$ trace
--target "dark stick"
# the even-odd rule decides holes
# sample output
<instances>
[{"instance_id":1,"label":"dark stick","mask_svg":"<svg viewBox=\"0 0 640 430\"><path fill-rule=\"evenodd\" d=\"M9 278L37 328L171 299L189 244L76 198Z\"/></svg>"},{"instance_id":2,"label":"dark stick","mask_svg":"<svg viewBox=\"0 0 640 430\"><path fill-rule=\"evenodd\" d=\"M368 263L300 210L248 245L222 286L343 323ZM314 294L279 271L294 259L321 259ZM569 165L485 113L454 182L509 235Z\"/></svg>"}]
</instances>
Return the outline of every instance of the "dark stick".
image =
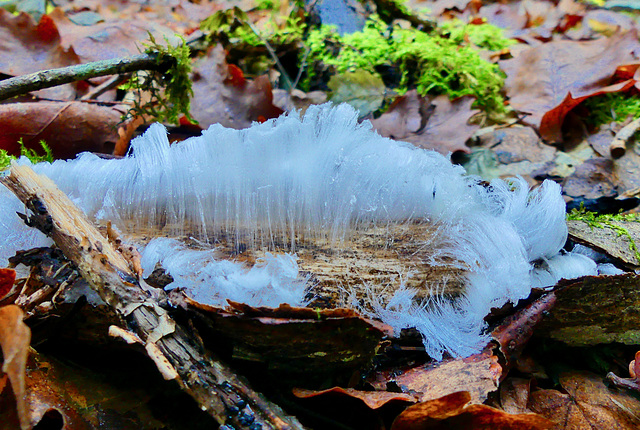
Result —
<instances>
[{"instance_id":1,"label":"dark stick","mask_svg":"<svg viewBox=\"0 0 640 430\"><path fill-rule=\"evenodd\" d=\"M15 77L0 81L0 101L41 89L47 88L101 76L127 73L139 70L159 70L163 65L157 63L157 54L140 54L134 56L116 59L98 61L55 69L45 70L26 75Z\"/></svg>"}]
</instances>

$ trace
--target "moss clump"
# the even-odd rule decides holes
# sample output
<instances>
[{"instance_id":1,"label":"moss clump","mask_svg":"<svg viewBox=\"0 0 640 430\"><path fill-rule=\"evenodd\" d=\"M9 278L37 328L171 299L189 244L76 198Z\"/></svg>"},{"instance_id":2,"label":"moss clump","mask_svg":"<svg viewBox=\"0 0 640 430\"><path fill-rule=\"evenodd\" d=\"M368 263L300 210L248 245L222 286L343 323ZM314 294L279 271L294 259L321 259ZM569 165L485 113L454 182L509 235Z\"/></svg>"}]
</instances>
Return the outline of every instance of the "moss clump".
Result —
<instances>
[{"instance_id":1,"label":"moss clump","mask_svg":"<svg viewBox=\"0 0 640 430\"><path fill-rule=\"evenodd\" d=\"M145 52L156 57L157 64L162 65L161 70L150 72L136 72L126 85L121 86L127 90L133 90L139 96L135 98L135 105L129 113L131 115L147 115L158 121L178 124L180 115L183 115L193 123L197 123L190 115L190 100L193 95L192 84L190 77L192 68L189 48L183 38L181 44L173 46L165 38L166 46L157 43L153 36L149 35L151 41L145 44ZM144 104L140 104L143 92L147 92L151 95L150 100Z\"/></svg>"},{"instance_id":2,"label":"moss clump","mask_svg":"<svg viewBox=\"0 0 640 430\"><path fill-rule=\"evenodd\" d=\"M640 214L598 214L594 212L589 212L582 207L579 209L573 209L567 216L567 220L579 220L587 223L592 228L607 228L614 231L620 237L626 237L629 242L629 248L634 254L636 259L640 264L640 253L637 246L628 229L614 223L615 222L640 222Z\"/></svg>"},{"instance_id":3,"label":"moss clump","mask_svg":"<svg viewBox=\"0 0 640 430\"><path fill-rule=\"evenodd\" d=\"M605 94L587 99L582 106L588 110L588 121L594 125L597 126L614 122L620 122L624 121L631 115L634 119L640 117L640 97L636 94L619 92Z\"/></svg>"},{"instance_id":4,"label":"moss clump","mask_svg":"<svg viewBox=\"0 0 640 430\"><path fill-rule=\"evenodd\" d=\"M359 69L374 73L385 68L397 68L399 79L393 83L384 75L386 85L395 88L401 93L414 86L421 95L432 94L447 94L451 99L467 95L476 97L476 105L490 114L500 114L505 112L504 101L501 91L504 81L504 75L497 66L482 59L476 50L457 39L438 34L428 34L412 28L408 29L389 27L374 15L367 23L362 32L341 36L332 28L325 26L309 32L307 45L308 49L306 77L301 84L304 90L310 90L317 79L316 75L330 68L335 72L351 72ZM464 39L463 32L458 36Z\"/></svg>"},{"instance_id":5,"label":"moss clump","mask_svg":"<svg viewBox=\"0 0 640 430\"><path fill-rule=\"evenodd\" d=\"M440 32L443 36L447 37L454 43L460 45L465 44L467 40L471 43L479 48L486 49L492 51L499 51L517 43L516 40L504 37L504 30L496 26L487 23L477 24L468 24L458 19L454 19L443 23L440 27Z\"/></svg>"},{"instance_id":6,"label":"moss clump","mask_svg":"<svg viewBox=\"0 0 640 430\"><path fill-rule=\"evenodd\" d=\"M22 138L18 140L20 147L21 156L26 156L32 163L47 162L53 162L53 157L52 152L49 146L43 141L39 142L45 154L40 155L33 149L24 147ZM6 150L0 150L0 169L5 169L10 165L12 161L17 159L17 157L9 154Z\"/></svg>"}]
</instances>

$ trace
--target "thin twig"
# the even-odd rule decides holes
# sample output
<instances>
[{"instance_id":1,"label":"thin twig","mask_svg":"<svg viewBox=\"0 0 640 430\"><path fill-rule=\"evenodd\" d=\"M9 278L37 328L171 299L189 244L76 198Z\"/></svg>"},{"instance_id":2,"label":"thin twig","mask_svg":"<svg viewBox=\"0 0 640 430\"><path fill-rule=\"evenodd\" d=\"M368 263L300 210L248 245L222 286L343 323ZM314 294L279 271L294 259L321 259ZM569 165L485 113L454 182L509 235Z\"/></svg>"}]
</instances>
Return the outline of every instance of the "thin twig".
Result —
<instances>
[{"instance_id":1,"label":"thin twig","mask_svg":"<svg viewBox=\"0 0 640 430\"><path fill-rule=\"evenodd\" d=\"M104 60L55 69L45 70L26 75L15 77L0 81L0 101L30 92L96 77L115 74L122 74L140 70L159 70L163 65L157 63L157 57L153 54L140 54L134 56L116 59Z\"/></svg>"},{"instance_id":2,"label":"thin twig","mask_svg":"<svg viewBox=\"0 0 640 430\"><path fill-rule=\"evenodd\" d=\"M285 86L288 91L290 91L295 88L288 74L280 62L274 49L269 43L248 20L245 22L258 38L264 43L267 50L274 61L278 69L283 77L285 81Z\"/></svg>"}]
</instances>

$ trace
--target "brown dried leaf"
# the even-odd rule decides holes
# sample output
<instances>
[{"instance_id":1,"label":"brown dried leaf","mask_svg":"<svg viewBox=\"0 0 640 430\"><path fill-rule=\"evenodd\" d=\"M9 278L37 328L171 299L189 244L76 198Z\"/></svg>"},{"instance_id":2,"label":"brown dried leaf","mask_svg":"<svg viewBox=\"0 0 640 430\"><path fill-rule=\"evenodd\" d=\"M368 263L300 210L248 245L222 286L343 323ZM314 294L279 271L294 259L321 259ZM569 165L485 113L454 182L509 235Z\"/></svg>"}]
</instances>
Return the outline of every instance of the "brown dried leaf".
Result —
<instances>
[{"instance_id":1,"label":"brown dried leaf","mask_svg":"<svg viewBox=\"0 0 640 430\"><path fill-rule=\"evenodd\" d=\"M562 185L563 193L571 197L582 197L586 199L597 199L603 197L613 197L617 196L617 185L618 181L616 173L616 167L614 161L609 158L592 158L577 166L575 172L565 178Z\"/></svg>"},{"instance_id":2,"label":"brown dried leaf","mask_svg":"<svg viewBox=\"0 0 640 430\"><path fill-rule=\"evenodd\" d=\"M502 382L500 386L500 405L505 412L513 414L526 413L530 413L532 412L527 406L529 398L531 381L527 379L509 377Z\"/></svg>"},{"instance_id":3,"label":"brown dried leaf","mask_svg":"<svg viewBox=\"0 0 640 430\"><path fill-rule=\"evenodd\" d=\"M458 391L464 390L469 392L469 400L475 403L481 403L485 401L489 393L495 391L498 387L498 382L502 375L502 368L498 363L498 358L487 351L462 359L456 359L434 364L429 364L413 368L392 379L406 392L415 392L422 393L419 401L424 402L442 397Z\"/></svg>"},{"instance_id":4,"label":"brown dried leaf","mask_svg":"<svg viewBox=\"0 0 640 430\"><path fill-rule=\"evenodd\" d=\"M4 359L2 371L8 375L16 401L16 406L19 418L21 430L30 428L31 422L29 408L26 401L26 385L25 381L26 369L26 363L31 337L31 332L29 328L23 321L23 311L17 306L11 305L0 308L0 345Z\"/></svg>"},{"instance_id":5,"label":"brown dried leaf","mask_svg":"<svg viewBox=\"0 0 640 430\"><path fill-rule=\"evenodd\" d=\"M507 75L505 87L512 106L519 111L530 114L523 121L538 128L543 138L553 141L562 141L561 127L566 114L586 98L605 93L623 91L636 84L633 78L611 85L617 70L627 67L626 75L630 73L629 68L640 65L640 44L635 30L624 33L619 33L611 37L585 42L557 41L544 44L525 51L513 59L501 61L500 66Z\"/></svg>"},{"instance_id":6,"label":"brown dried leaf","mask_svg":"<svg viewBox=\"0 0 640 430\"><path fill-rule=\"evenodd\" d=\"M384 391L362 391L349 388L334 387L330 389L317 391L298 388L293 388L293 394L299 398L306 398L329 395L341 396L345 396L361 400L368 407L372 409L378 409L391 401L415 403L417 398L408 394L400 393L395 393Z\"/></svg>"},{"instance_id":7,"label":"brown dried leaf","mask_svg":"<svg viewBox=\"0 0 640 430\"><path fill-rule=\"evenodd\" d=\"M435 150L444 154L459 151L467 153L471 150L464 144L480 126L474 125L469 125L468 120L479 111L471 108L471 104L475 101L473 97L467 96L457 99L452 102L444 95L433 98L419 96L416 90L411 90L394 101L386 113L379 118L371 121L374 127L382 136L411 143L418 147Z\"/></svg>"},{"instance_id":8,"label":"brown dried leaf","mask_svg":"<svg viewBox=\"0 0 640 430\"><path fill-rule=\"evenodd\" d=\"M80 60L72 48L63 48L58 30L55 24L46 14L37 25L30 16L25 13L15 16L0 7L0 73L12 76L18 76L43 70L79 64ZM73 99L76 94L76 88L71 84L67 84L34 92L38 96L57 99Z\"/></svg>"},{"instance_id":9,"label":"brown dried leaf","mask_svg":"<svg viewBox=\"0 0 640 430\"><path fill-rule=\"evenodd\" d=\"M152 21L145 19L143 15L137 15L130 19L114 19L104 22L88 26L74 24L60 8L56 8L49 15L50 19L54 21L60 33L60 43L66 49L72 50L83 62L87 62L117 58L139 54L144 48L142 43L149 40L150 33L158 43L164 43L165 38L177 41L173 31L169 28Z\"/></svg>"},{"instance_id":10,"label":"brown dried leaf","mask_svg":"<svg viewBox=\"0 0 640 430\"><path fill-rule=\"evenodd\" d=\"M0 104L0 126L4 132L0 135L0 149L4 149L13 154L20 154L20 148L17 141L22 138L25 146L34 149L39 153L43 152L39 142L43 139L52 150L55 158L71 158L80 152L87 151L106 153L111 153L118 138L116 127L121 120L121 116L127 109L124 105L106 106L101 104L77 101L62 102L48 101L40 101L29 103L12 103Z\"/></svg>"},{"instance_id":11,"label":"brown dried leaf","mask_svg":"<svg viewBox=\"0 0 640 430\"><path fill-rule=\"evenodd\" d=\"M394 420L391 430L453 429L496 430L538 430L550 428L552 422L536 414L523 414L513 415L488 406L475 404L467 405L471 398L468 392L456 392L443 397L414 405L408 408Z\"/></svg>"},{"instance_id":12,"label":"brown dried leaf","mask_svg":"<svg viewBox=\"0 0 640 430\"><path fill-rule=\"evenodd\" d=\"M538 324L549 310L552 309L555 303L555 295L549 294L538 299L517 312L513 315L506 318L503 323L492 332L492 336L498 343L501 351L504 356L507 368L510 369L519 357Z\"/></svg>"},{"instance_id":13,"label":"brown dried leaf","mask_svg":"<svg viewBox=\"0 0 640 430\"><path fill-rule=\"evenodd\" d=\"M640 410L640 400L624 392L608 389L599 376L584 372L569 372L561 375L559 380L564 392L556 390L542 390L532 391L530 396L529 407L536 412L548 418L557 424L552 429L586 429L630 430L640 428L640 419L635 411Z\"/></svg>"},{"instance_id":14,"label":"brown dried leaf","mask_svg":"<svg viewBox=\"0 0 640 430\"><path fill-rule=\"evenodd\" d=\"M220 44L208 50L206 55L195 62L193 68L193 86L194 96L191 102L191 114L201 127L206 128L212 124L219 123L226 127L238 129L249 127L253 121L262 121L279 116L283 111L272 104L273 97L269 80L266 75L261 76L252 81L245 80L237 67L227 65L225 58L226 53Z\"/></svg>"}]
</instances>

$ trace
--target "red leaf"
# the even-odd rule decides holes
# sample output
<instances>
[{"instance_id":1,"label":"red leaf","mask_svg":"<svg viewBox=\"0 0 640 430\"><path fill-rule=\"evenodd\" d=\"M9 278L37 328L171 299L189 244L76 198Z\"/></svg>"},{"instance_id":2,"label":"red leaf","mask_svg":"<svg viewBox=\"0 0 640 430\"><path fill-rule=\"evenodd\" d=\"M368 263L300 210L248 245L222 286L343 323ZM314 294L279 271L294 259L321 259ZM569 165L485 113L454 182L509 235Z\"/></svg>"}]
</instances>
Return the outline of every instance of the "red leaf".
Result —
<instances>
[{"instance_id":1,"label":"red leaf","mask_svg":"<svg viewBox=\"0 0 640 430\"><path fill-rule=\"evenodd\" d=\"M16 274L14 269L6 268L0 268L0 300L4 298L11 290L15 281Z\"/></svg>"}]
</instances>

